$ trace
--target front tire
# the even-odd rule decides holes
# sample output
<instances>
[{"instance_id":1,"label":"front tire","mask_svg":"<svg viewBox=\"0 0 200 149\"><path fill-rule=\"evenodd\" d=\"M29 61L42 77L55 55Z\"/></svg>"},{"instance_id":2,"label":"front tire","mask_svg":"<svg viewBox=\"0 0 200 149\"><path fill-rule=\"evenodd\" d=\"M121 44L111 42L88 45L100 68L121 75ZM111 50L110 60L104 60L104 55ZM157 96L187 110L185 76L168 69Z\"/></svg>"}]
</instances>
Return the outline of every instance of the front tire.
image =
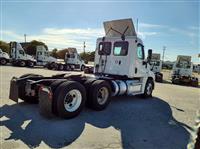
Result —
<instances>
[{"instance_id":1,"label":"front tire","mask_svg":"<svg viewBox=\"0 0 200 149\"><path fill-rule=\"evenodd\" d=\"M154 86L153 80L148 79L146 83L144 92L143 97L145 98L152 97L152 94Z\"/></svg>"},{"instance_id":2,"label":"front tire","mask_svg":"<svg viewBox=\"0 0 200 149\"><path fill-rule=\"evenodd\" d=\"M90 90L88 94L88 105L91 109L95 110L100 111L106 108L110 102L111 91L111 87L109 83L107 82L109 81L101 80L97 80L93 82L90 88Z\"/></svg>"},{"instance_id":3,"label":"front tire","mask_svg":"<svg viewBox=\"0 0 200 149\"><path fill-rule=\"evenodd\" d=\"M84 71L85 67L83 64L81 67L81 71Z\"/></svg>"},{"instance_id":4,"label":"front tire","mask_svg":"<svg viewBox=\"0 0 200 149\"><path fill-rule=\"evenodd\" d=\"M0 64L2 65L6 65L7 64L7 60L4 58L0 60Z\"/></svg>"},{"instance_id":5,"label":"front tire","mask_svg":"<svg viewBox=\"0 0 200 149\"><path fill-rule=\"evenodd\" d=\"M76 116L81 112L84 107L86 99L86 92L84 86L82 86L79 82L71 81L66 81L68 82L64 82L57 87L55 92L59 93L56 99L57 109L58 116L68 119L72 118Z\"/></svg>"}]
</instances>

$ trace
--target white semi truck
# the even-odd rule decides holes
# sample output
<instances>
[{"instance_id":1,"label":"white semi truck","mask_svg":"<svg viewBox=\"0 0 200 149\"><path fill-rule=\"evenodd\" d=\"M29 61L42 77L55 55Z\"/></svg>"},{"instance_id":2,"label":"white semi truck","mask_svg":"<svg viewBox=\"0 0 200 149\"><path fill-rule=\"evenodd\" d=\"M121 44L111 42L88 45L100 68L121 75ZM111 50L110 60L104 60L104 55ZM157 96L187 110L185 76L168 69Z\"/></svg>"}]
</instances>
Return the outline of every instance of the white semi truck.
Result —
<instances>
[{"instance_id":1,"label":"white semi truck","mask_svg":"<svg viewBox=\"0 0 200 149\"><path fill-rule=\"evenodd\" d=\"M149 50L147 59L145 59L144 45L141 39L137 37L132 20L133 19L125 19L121 20L117 20L104 22L105 36L97 39L95 57L95 71L93 75L80 74L76 75L70 74L60 74L50 77L46 77L35 74L25 74L19 78L13 77L10 83L10 93L9 98L17 103L19 98L27 102L39 102L39 109L41 114L45 115L54 114L60 117L69 119L78 115L86 105L91 109L99 111L105 109L109 104L111 100L110 96L115 96L126 95L130 96L137 95L141 95L144 97L151 97L154 87L155 74L150 69L150 62L152 54L152 50Z\"/></svg>"},{"instance_id":2,"label":"white semi truck","mask_svg":"<svg viewBox=\"0 0 200 149\"><path fill-rule=\"evenodd\" d=\"M33 56L26 54L25 50L22 47L20 43L14 42L10 42L11 56L11 63L14 65L23 67L27 66L30 67L34 67L35 64L36 66L36 60Z\"/></svg>"},{"instance_id":3,"label":"white semi truck","mask_svg":"<svg viewBox=\"0 0 200 149\"><path fill-rule=\"evenodd\" d=\"M194 77L192 74L193 69L193 65L191 61L191 56L179 55L178 54L177 59L173 66L171 78L172 78L172 83L175 84L182 84L189 85L197 87L198 85L198 78Z\"/></svg>"},{"instance_id":4,"label":"white semi truck","mask_svg":"<svg viewBox=\"0 0 200 149\"><path fill-rule=\"evenodd\" d=\"M10 61L10 57L8 53L2 51L4 50L0 49L0 65L5 65Z\"/></svg>"},{"instance_id":5,"label":"white semi truck","mask_svg":"<svg viewBox=\"0 0 200 149\"><path fill-rule=\"evenodd\" d=\"M11 42L10 44L11 48L11 60L12 64L19 66L27 66L32 67L36 65L39 66L44 66L48 68L48 69L61 70L72 70L75 68L80 69L83 71L85 67L85 64L83 60L81 60L81 59L77 52L74 52L66 53L67 56L65 56L65 62L60 62L55 58L51 56L50 57L49 51L44 47L46 46L42 45L36 46L36 54L33 56L31 56L25 53L25 51L22 47L20 43L15 42Z\"/></svg>"},{"instance_id":6,"label":"white semi truck","mask_svg":"<svg viewBox=\"0 0 200 149\"><path fill-rule=\"evenodd\" d=\"M155 74L155 80L158 82L162 82L163 80L163 74L161 73L162 67L162 62L160 58L160 54L158 53L152 53L151 65L151 69Z\"/></svg>"},{"instance_id":7,"label":"white semi truck","mask_svg":"<svg viewBox=\"0 0 200 149\"><path fill-rule=\"evenodd\" d=\"M65 64L69 66L71 69L81 69L79 70L84 71L86 65L84 61L83 61L75 48L69 48L65 55Z\"/></svg>"}]
</instances>

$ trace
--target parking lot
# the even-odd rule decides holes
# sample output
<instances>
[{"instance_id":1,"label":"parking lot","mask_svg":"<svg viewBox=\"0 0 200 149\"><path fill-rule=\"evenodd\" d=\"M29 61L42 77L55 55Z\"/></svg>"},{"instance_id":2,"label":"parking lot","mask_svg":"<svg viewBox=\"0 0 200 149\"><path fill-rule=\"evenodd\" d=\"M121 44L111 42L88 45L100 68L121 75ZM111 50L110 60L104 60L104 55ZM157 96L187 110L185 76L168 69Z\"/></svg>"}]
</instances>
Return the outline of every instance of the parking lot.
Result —
<instances>
[{"instance_id":1,"label":"parking lot","mask_svg":"<svg viewBox=\"0 0 200 149\"><path fill-rule=\"evenodd\" d=\"M176 85L172 85L169 80L169 71L164 72L164 76L166 80L164 83L156 83L155 89L153 93L153 97L149 99L144 99L137 97L127 97L125 96L113 98L111 103L106 110L99 112L85 108L83 112L77 117L73 119L66 120L55 117L48 119L41 116L38 111L38 105L34 104L28 104L21 101L18 104L8 99L9 89L9 82L14 75L18 77L26 73L35 73L50 76L61 72L53 71L40 68L23 68L8 66L0 66L0 118L1 119L0 128L1 135L0 138L1 144L0 148L23 148L34 147L43 148L47 147L56 148L64 147L71 148L93 148L97 149L104 148L149 148L167 148L165 149L173 148L186 148L194 128L197 111L200 106L199 96L200 90L198 88ZM80 72L71 72L75 74Z\"/></svg>"}]
</instances>

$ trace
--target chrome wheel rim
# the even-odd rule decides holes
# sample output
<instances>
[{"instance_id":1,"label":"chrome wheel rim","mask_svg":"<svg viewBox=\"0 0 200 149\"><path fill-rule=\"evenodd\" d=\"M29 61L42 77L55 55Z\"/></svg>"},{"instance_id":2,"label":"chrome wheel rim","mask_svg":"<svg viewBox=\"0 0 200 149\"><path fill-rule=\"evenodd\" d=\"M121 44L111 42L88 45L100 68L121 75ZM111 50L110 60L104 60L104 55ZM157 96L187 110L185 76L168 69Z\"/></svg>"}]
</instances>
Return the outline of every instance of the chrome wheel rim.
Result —
<instances>
[{"instance_id":1,"label":"chrome wheel rim","mask_svg":"<svg viewBox=\"0 0 200 149\"><path fill-rule=\"evenodd\" d=\"M80 105L82 100L82 96L80 91L76 89L72 89L74 90L69 91L65 97L64 100L64 105L65 109L69 112L73 112L77 110L78 109Z\"/></svg>"},{"instance_id":2,"label":"chrome wheel rim","mask_svg":"<svg viewBox=\"0 0 200 149\"><path fill-rule=\"evenodd\" d=\"M100 88L97 94L97 100L100 105L106 104L104 103L107 101L109 94L109 92L107 88L105 87L101 87L103 88Z\"/></svg>"}]
</instances>

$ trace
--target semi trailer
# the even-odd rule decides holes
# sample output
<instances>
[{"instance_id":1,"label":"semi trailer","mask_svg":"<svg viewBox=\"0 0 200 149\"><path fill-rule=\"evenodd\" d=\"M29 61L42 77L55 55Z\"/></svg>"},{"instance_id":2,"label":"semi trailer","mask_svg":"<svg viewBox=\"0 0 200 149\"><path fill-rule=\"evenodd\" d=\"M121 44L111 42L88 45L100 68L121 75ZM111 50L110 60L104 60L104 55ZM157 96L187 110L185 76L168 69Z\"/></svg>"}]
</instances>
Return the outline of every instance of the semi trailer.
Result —
<instances>
[{"instance_id":1,"label":"semi trailer","mask_svg":"<svg viewBox=\"0 0 200 149\"><path fill-rule=\"evenodd\" d=\"M176 62L174 63L171 76L172 80L172 83L175 84L182 84L189 85L197 87L198 85L198 78L192 75L193 67L193 65L191 61L191 56L179 55L178 54Z\"/></svg>"},{"instance_id":2,"label":"semi trailer","mask_svg":"<svg viewBox=\"0 0 200 149\"><path fill-rule=\"evenodd\" d=\"M0 65L5 65L10 61L10 57L8 53L2 51L4 50L0 49Z\"/></svg>"},{"instance_id":3,"label":"semi trailer","mask_svg":"<svg viewBox=\"0 0 200 149\"><path fill-rule=\"evenodd\" d=\"M110 97L126 95L131 96L136 95L140 95L145 98L151 97L155 84L155 76L151 69L149 64L151 60L152 50L148 50L148 55L146 59L145 58L144 44L140 38L136 34L132 19L121 19L123 20L106 21L104 24L105 36L97 39L96 45L94 67L94 74L79 74L75 75L71 74L60 74L49 77L42 76L38 74L26 74L18 78L14 76L11 80L10 85L10 91L9 98L17 103L19 98L27 102L39 102L39 110L41 114L46 116L52 114L67 119L75 117L81 112L85 105L91 109L99 111L105 109L109 104L112 98Z\"/></svg>"},{"instance_id":4,"label":"semi trailer","mask_svg":"<svg viewBox=\"0 0 200 149\"><path fill-rule=\"evenodd\" d=\"M151 65L151 69L155 74L155 81L160 82L164 81L163 80L163 74L161 73L162 67L162 62L160 58L160 54L158 53L152 53Z\"/></svg>"}]
</instances>

